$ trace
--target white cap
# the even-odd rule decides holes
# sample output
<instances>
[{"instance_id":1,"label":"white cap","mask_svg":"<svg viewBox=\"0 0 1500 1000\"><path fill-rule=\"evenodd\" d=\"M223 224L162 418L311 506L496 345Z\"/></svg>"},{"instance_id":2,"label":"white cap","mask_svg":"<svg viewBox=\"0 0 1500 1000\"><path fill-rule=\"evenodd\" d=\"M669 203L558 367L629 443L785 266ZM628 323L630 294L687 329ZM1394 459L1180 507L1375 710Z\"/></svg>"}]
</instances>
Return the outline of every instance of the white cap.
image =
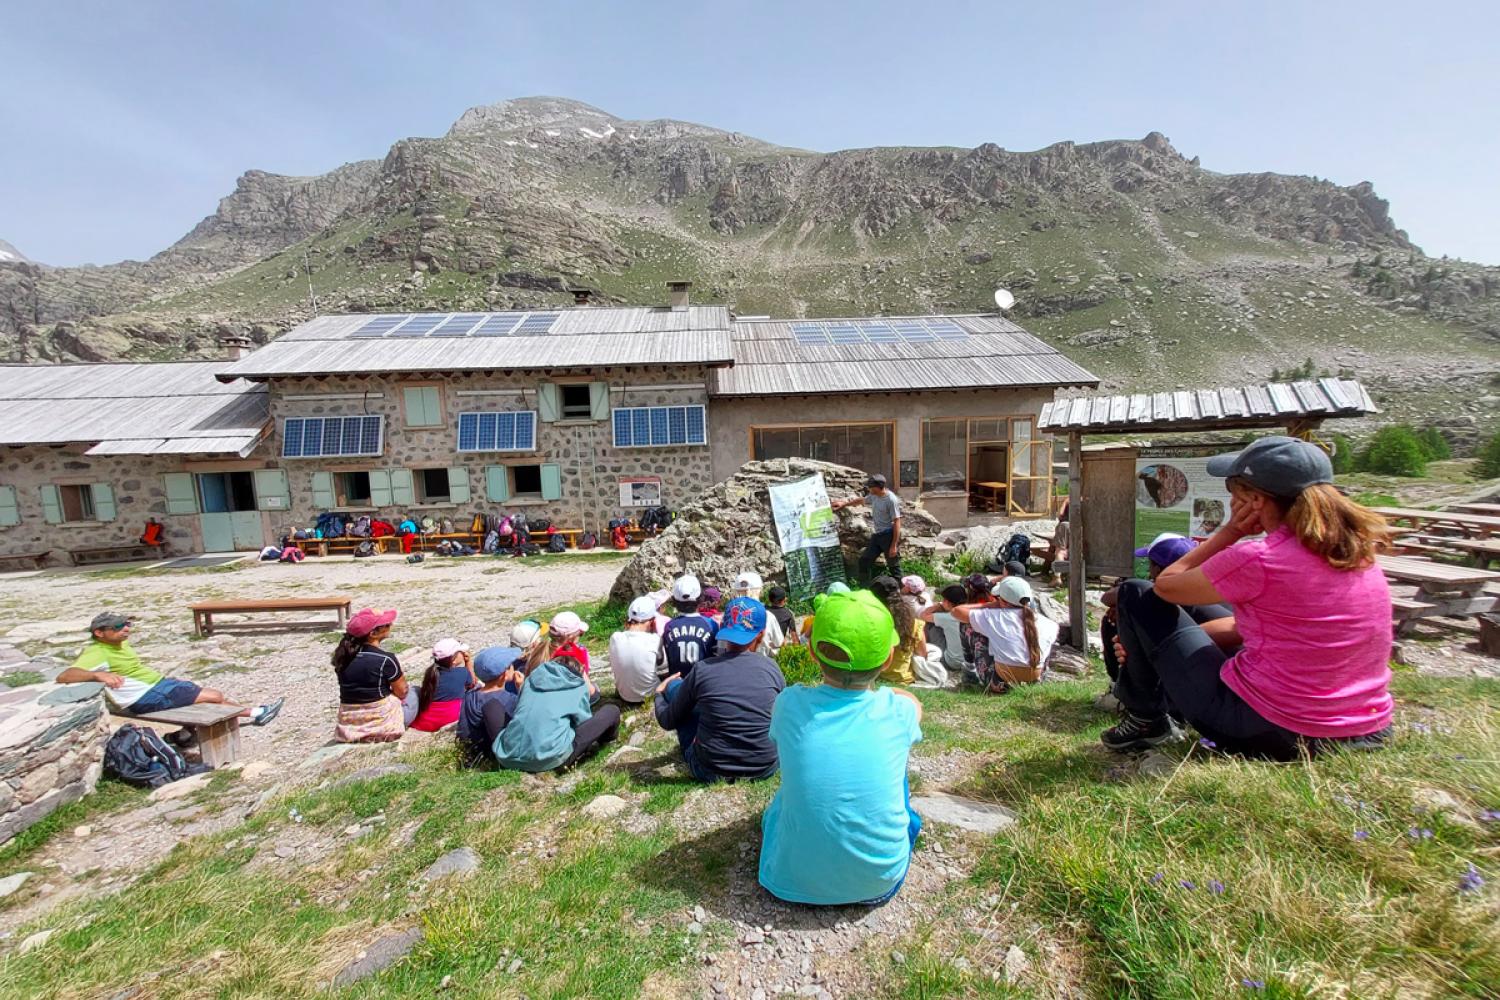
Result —
<instances>
[{"instance_id":1,"label":"white cap","mask_svg":"<svg viewBox=\"0 0 1500 1000\"><path fill-rule=\"evenodd\" d=\"M754 590L759 590L763 588L763 580L758 574L752 571L744 571L739 574L734 585L736 591L747 592Z\"/></svg>"},{"instance_id":2,"label":"white cap","mask_svg":"<svg viewBox=\"0 0 1500 1000\"><path fill-rule=\"evenodd\" d=\"M1024 578L1011 576L1006 576L995 584L991 591L992 595L1006 601L1010 604L1019 606L1022 601L1033 597L1032 588Z\"/></svg>"},{"instance_id":3,"label":"white cap","mask_svg":"<svg viewBox=\"0 0 1500 1000\"><path fill-rule=\"evenodd\" d=\"M702 593L702 589L699 580L693 575L689 574L678 578L673 584L672 593L674 600L682 602L693 602L698 600Z\"/></svg>"},{"instance_id":4,"label":"white cap","mask_svg":"<svg viewBox=\"0 0 1500 1000\"><path fill-rule=\"evenodd\" d=\"M654 600L653 595L645 595L634 599L628 607L628 620L632 622L646 622L654 620L657 613L658 604Z\"/></svg>"},{"instance_id":5,"label":"white cap","mask_svg":"<svg viewBox=\"0 0 1500 1000\"><path fill-rule=\"evenodd\" d=\"M569 611L564 611L553 617L550 623L550 627L553 634L562 637L568 637L580 635L588 631L588 626L576 613Z\"/></svg>"},{"instance_id":6,"label":"white cap","mask_svg":"<svg viewBox=\"0 0 1500 1000\"><path fill-rule=\"evenodd\" d=\"M435 643L432 649L432 654L435 659L442 660L448 659L460 652L468 652L470 648L455 638L445 638Z\"/></svg>"},{"instance_id":7,"label":"white cap","mask_svg":"<svg viewBox=\"0 0 1500 1000\"><path fill-rule=\"evenodd\" d=\"M534 621L525 620L516 624L510 632L510 643L512 647L524 650L536 640L540 632L540 624Z\"/></svg>"}]
</instances>

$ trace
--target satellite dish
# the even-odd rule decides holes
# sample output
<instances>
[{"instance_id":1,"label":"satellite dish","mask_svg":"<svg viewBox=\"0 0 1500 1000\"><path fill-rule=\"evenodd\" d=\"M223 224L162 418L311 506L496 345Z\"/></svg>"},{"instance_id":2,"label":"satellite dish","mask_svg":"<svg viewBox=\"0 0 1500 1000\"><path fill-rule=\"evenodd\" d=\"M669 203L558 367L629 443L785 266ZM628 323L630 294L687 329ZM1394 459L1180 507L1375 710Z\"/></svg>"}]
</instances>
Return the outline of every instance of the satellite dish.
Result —
<instances>
[{"instance_id":1,"label":"satellite dish","mask_svg":"<svg viewBox=\"0 0 1500 1000\"><path fill-rule=\"evenodd\" d=\"M997 307L1001 312L1009 310L1015 303L1015 297L1011 292L1003 288L999 288L994 293L994 300Z\"/></svg>"}]
</instances>

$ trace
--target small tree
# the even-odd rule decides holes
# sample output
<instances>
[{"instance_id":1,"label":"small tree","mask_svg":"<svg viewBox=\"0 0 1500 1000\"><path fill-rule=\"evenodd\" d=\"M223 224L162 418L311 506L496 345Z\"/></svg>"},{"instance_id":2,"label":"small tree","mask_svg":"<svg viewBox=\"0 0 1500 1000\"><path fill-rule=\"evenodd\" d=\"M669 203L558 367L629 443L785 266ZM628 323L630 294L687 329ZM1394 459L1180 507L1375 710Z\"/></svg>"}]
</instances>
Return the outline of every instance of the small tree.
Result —
<instances>
[{"instance_id":1,"label":"small tree","mask_svg":"<svg viewBox=\"0 0 1500 1000\"><path fill-rule=\"evenodd\" d=\"M1427 426L1416 433L1427 461L1439 461L1451 458L1451 451L1448 441L1436 427Z\"/></svg>"},{"instance_id":2,"label":"small tree","mask_svg":"<svg viewBox=\"0 0 1500 1000\"><path fill-rule=\"evenodd\" d=\"M1356 457L1354 445L1347 435L1339 433L1332 436L1333 451L1331 457L1332 466L1335 474L1344 474L1356 471Z\"/></svg>"},{"instance_id":3,"label":"small tree","mask_svg":"<svg viewBox=\"0 0 1500 1000\"><path fill-rule=\"evenodd\" d=\"M1392 425L1381 429L1372 440L1365 454L1364 466L1367 471L1379 474L1414 478L1424 476L1426 460L1422 445L1411 428L1405 425Z\"/></svg>"},{"instance_id":4,"label":"small tree","mask_svg":"<svg viewBox=\"0 0 1500 1000\"><path fill-rule=\"evenodd\" d=\"M1477 478L1483 479L1500 478L1500 433L1495 433L1480 451L1477 463L1474 468L1474 473Z\"/></svg>"}]
</instances>

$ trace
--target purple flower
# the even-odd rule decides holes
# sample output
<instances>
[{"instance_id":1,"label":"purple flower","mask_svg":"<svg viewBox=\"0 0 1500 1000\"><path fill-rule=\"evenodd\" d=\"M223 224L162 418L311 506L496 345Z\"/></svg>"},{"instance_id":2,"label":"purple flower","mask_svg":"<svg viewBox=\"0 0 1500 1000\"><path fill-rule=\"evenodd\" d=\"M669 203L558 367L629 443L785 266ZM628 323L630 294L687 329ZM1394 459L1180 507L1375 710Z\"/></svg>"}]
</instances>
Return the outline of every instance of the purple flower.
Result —
<instances>
[{"instance_id":1,"label":"purple flower","mask_svg":"<svg viewBox=\"0 0 1500 1000\"><path fill-rule=\"evenodd\" d=\"M1190 880L1184 879L1179 881L1180 887L1187 890L1194 890L1198 887Z\"/></svg>"},{"instance_id":2,"label":"purple flower","mask_svg":"<svg viewBox=\"0 0 1500 1000\"><path fill-rule=\"evenodd\" d=\"M1485 880L1474 864L1470 862L1460 878L1458 887L1461 894L1471 894L1479 892L1485 884Z\"/></svg>"},{"instance_id":3,"label":"purple flower","mask_svg":"<svg viewBox=\"0 0 1500 1000\"><path fill-rule=\"evenodd\" d=\"M1353 836L1356 841L1363 841L1369 838L1368 830L1359 829L1354 832Z\"/></svg>"},{"instance_id":4,"label":"purple flower","mask_svg":"<svg viewBox=\"0 0 1500 1000\"><path fill-rule=\"evenodd\" d=\"M1217 749L1217 744L1209 738L1204 737L1199 739L1198 744L1200 746L1207 749Z\"/></svg>"},{"instance_id":5,"label":"purple flower","mask_svg":"<svg viewBox=\"0 0 1500 1000\"><path fill-rule=\"evenodd\" d=\"M1407 832L1408 837L1414 840L1428 840L1434 837L1433 831L1429 828L1424 828L1410 827Z\"/></svg>"},{"instance_id":6,"label":"purple flower","mask_svg":"<svg viewBox=\"0 0 1500 1000\"><path fill-rule=\"evenodd\" d=\"M1225 885L1220 881L1215 879L1208 882L1208 888L1211 893L1216 896L1222 895L1225 891Z\"/></svg>"},{"instance_id":7,"label":"purple flower","mask_svg":"<svg viewBox=\"0 0 1500 1000\"><path fill-rule=\"evenodd\" d=\"M1149 880L1151 884L1158 884L1163 881L1165 877L1164 872L1158 871L1151 876Z\"/></svg>"},{"instance_id":8,"label":"purple flower","mask_svg":"<svg viewBox=\"0 0 1500 1000\"><path fill-rule=\"evenodd\" d=\"M1500 822L1500 810L1485 810L1480 813L1479 819L1484 822Z\"/></svg>"},{"instance_id":9,"label":"purple flower","mask_svg":"<svg viewBox=\"0 0 1500 1000\"><path fill-rule=\"evenodd\" d=\"M1251 990L1263 990L1267 987L1264 980L1245 978L1241 978L1241 985L1245 988Z\"/></svg>"}]
</instances>

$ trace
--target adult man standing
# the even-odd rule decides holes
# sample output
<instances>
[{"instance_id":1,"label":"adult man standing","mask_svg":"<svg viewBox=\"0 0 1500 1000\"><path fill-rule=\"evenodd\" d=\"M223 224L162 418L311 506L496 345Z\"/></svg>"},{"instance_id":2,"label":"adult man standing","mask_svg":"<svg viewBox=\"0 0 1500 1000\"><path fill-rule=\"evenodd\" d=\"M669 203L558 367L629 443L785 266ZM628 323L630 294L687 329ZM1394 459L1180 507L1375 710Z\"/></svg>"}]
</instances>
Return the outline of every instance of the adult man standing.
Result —
<instances>
[{"instance_id":1,"label":"adult man standing","mask_svg":"<svg viewBox=\"0 0 1500 1000\"><path fill-rule=\"evenodd\" d=\"M901 510L898 497L888 488L886 476L876 473L866 478L867 494L856 498L834 501L830 505L834 511L856 504L867 504L872 510L873 534L859 561L860 579L865 582L872 578L875 563L878 558L884 557L888 575L899 580L901 576L899 546L901 534Z\"/></svg>"},{"instance_id":2,"label":"adult man standing","mask_svg":"<svg viewBox=\"0 0 1500 1000\"><path fill-rule=\"evenodd\" d=\"M57 676L57 683L97 682L104 684L106 697L116 713L138 716L199 703L233 704L219 690L201 687L192 681L164 676L144 664L128 642L132 624L126 616L113 612L103 612L95 616L90 625L91 641L71 666ZM284 698L252 708L246 706L240 714L251 725L262 726L272 721L281 709Z\"/></svg>"}]
</instances>

